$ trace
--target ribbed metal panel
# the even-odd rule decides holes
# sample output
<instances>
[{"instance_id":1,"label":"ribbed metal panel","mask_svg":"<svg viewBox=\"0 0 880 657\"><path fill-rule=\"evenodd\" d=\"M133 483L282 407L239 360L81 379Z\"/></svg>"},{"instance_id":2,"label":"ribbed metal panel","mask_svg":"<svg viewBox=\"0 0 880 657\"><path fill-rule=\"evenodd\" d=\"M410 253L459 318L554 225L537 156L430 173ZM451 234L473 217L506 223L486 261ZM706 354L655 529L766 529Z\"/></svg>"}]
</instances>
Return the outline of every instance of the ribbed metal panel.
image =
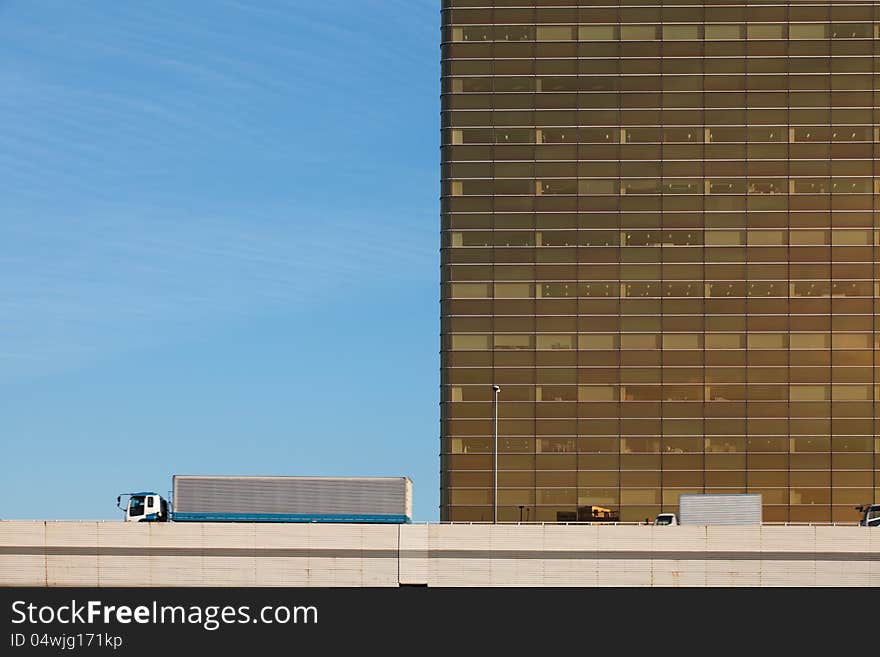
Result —
<instances>
[{"instance_id":1,"label":"ribbed metal panel","mask_svg":"<svg viewBox=\"0 0 880 657\"><path fill-rule=\"evenodd\" d=\"M407 477L394 478L374 477L355 478L214 476L174 475L174 513L346 515L352 516L391 515L411 517L411 483Z\"/></svg>"},{"instance_id":2,"label":"ribbed metal panel","mask_svg":"<svg viewBox=\"0 0 880 657\"><path fill-rule=\"evenodd\" d=\"M679 499L680 521L682 525L760 525L762 517L761 512L761 494L711 495L696 495L682 494Z\"/></svg>"}]
</instances>

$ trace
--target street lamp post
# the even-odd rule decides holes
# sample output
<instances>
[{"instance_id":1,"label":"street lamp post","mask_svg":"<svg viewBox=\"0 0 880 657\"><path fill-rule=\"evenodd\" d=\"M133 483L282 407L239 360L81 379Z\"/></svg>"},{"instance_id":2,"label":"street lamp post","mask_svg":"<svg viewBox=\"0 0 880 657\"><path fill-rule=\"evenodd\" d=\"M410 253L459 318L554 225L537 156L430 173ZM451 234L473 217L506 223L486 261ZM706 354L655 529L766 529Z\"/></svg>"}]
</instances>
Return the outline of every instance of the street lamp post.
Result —
<instances>
[{"instance_id":1,"label":"street lamp post","mask_svg":"<svg viewBox=\"0 0 880 657\"><path fill-rule=\"evenodd\" d=\"M497 523L497 516L498 506L497 502L498 486L498 400L501 389L499 385L492 385L493 392L494 408L493 436L494 440L494 472L493 495L493 523Z\"/></svg>"}]
</instances>

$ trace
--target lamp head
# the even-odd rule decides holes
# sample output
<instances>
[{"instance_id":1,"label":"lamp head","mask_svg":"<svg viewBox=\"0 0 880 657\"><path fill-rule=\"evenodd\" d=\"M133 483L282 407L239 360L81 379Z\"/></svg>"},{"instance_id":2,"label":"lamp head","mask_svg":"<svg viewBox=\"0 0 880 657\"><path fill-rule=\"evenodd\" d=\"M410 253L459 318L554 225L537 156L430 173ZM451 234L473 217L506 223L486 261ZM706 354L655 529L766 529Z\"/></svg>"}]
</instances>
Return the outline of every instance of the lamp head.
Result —
<instances>
[{"instance_id":1,"label":"lamp head","mask_svg":"<svg viewBox=\"0 0 880 657\"><path fill-rule=\"evenodd\" d=\"M501 387L497 385L493 385L492 387L493 391L497 393L501 391Z\"/></svg>"}]
</instances>

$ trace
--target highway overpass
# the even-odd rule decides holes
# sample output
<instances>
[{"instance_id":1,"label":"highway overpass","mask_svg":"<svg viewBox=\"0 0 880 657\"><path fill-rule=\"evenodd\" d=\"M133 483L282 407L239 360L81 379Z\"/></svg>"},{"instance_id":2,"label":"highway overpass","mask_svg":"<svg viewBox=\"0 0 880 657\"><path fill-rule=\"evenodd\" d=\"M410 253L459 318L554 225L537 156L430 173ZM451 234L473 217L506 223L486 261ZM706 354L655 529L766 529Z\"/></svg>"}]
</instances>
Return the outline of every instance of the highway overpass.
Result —
<instances>
[{"instance_id":1,"label":"highway overpass","mask_svg":"<svg viewBox=\"0 0 880 657\"><path fill-rule=\"evenodd\" d=\"M319 586L392 587L402 585L457 586L880 586L880 529L846 526L665 527L622 525L413 524L409 525L156 523L41 521L0 521L0 586Z\"/></svg>"}]
</instances>

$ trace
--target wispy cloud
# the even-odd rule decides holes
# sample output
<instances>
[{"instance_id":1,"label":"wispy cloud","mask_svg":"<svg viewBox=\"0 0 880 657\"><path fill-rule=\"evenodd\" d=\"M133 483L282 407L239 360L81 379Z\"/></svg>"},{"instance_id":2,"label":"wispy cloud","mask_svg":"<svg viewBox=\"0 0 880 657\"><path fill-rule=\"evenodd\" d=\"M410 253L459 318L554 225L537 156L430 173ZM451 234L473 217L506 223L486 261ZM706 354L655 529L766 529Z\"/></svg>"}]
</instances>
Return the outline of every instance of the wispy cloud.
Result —
<instances>
[{"instance_id":1,"label":"wispy cloud","mask_svg":"<svg viewBox=\"0 0 880 657\"><path fill-rule=\"evenodd\" d=\"M435 291L437 269L437 51L439 39L439 3L429 0L370 0L355 13L350 2L253 2L61 3L0 3L0 239L0 382L71 366L158 341L173 340L200 325L305 308L310 304L414 283Z\"/></svg>"},{"instance_id":2,"label":"wispy cloud","mask_svg":"<svg viewBox=\"0 0 880 657\"><path fill-rule=\"evenodd\" d=\"M185 325L273 313L294 313L315 302L332 303L353 295L381 294L405 281L428 288L434 281L436 252L430 247L432 239L404 223L384 220L382 232L365 216L348 217L294 216L288 221L256 216L241 219L224 217L203 218L181 215L141 216L129 210L125 213L81 216L63 226L33 226L25 220L5 220L0 233L0 379L75 364L102 354L166 340Z\"/></svg>"}]
</instances>

